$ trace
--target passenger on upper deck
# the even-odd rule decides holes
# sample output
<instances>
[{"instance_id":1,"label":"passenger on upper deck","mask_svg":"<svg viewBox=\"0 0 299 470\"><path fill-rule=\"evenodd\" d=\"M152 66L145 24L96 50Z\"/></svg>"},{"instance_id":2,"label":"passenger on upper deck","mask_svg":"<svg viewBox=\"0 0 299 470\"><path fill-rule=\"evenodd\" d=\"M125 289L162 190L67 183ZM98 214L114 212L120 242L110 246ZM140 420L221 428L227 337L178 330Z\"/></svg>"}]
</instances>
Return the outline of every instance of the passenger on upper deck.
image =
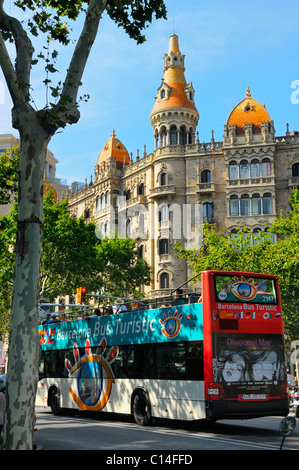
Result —
<instances>
[{"instance_id":1,"label":"passenger on upper deck","mask_svg":"<svg viewBox=\"0 0 299 470\"><path fill-rule=\"evenodd\" d=\"M42 323L42 325L45 325L51 322L51 314L49 313L46 314L46 318Z\"/></svg>"},{"instance_id":2,"label":"passenger on upper deck","mask_svg":"<svg viewBox=\"0 0 299 470\"><path fill-rule=\"evenodd\" d=\"M183 297L183 293L182 289L178 288L175 292L175 296L174 305L181 305L185 303L186 303L186 299L187 298Z\"/></svg>"},{"instance_id":3,"label":"passenger on upper deck","mask_svg":"<svg viewBox=\"0 0 299 470\"><path fill-rule=\"evenodd\" d=\"M117 299L115 303L112 307L113 314L118 314L122 313L127 312L127 308L122 299Z\"/></svg>"},{"instance_id":4,"label":"passenger on upper deck","mask_svg":"<svg viewBox=\"0 0 299 470\"><path fill-rule=\"evenodd\" d=\"M108 306L104 307L104 314L103 314L104 316L111 315L113 314L113 310L111 305L106 305Z\"/></svg>"},{"instance_id":5,"label":"passenger on upper deck","mask_svg":"<svg viewBox=\"0 0 299 470\"><path fill-rule=\"evenodd\" d=\"M49 323L57 323L59 322L59 318L57 318L57 315L54 311L51 315L51 319L50 319Z\"/></svg>"}]
</instances>

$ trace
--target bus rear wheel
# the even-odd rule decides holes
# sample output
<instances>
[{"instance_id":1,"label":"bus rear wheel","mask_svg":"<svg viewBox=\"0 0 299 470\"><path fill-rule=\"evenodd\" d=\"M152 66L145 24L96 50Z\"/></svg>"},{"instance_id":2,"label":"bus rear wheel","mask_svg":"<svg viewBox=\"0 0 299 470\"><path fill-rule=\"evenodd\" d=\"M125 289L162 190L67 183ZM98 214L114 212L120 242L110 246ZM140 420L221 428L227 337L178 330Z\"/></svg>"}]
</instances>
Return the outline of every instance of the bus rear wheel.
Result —
<instances>
[{"instance_id":1,"label":"bus rear wheel","mask_svg":"<svg viewBox=\"0 0 299 470\"><path fill-rule=\"evenodd\" d=\"M133 413L135 421L137 424L145 426L150 424L151 420L150 402L149 399L148 394L144 391L138 391L134 397L133 402Z\"/></svg>"}]
</instances>

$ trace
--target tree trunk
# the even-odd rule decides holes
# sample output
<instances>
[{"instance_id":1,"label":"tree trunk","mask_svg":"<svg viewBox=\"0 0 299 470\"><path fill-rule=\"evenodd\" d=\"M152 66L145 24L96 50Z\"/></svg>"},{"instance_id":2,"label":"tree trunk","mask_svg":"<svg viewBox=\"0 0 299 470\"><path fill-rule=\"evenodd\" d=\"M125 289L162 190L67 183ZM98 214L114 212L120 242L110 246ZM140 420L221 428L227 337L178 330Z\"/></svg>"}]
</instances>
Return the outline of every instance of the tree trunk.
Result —
<instances>
[{"instance_id":1,"label":"tree trunk","mask_svg":"<svg viewBox=\"0 0 299 470\"><path fill-rule=\"evenodd\" d=\"M33 111L30 116L24 114L20 146L20 155L17 234L15 267L10 340L6 395L7 399L4 426L4 450L29 450L33 448L33 435L35 415L35 398L38 379L39 359L38 318L38 308L39 276L42 240L43 202L43 177L47 147L49 139L45 131L39 123L36 115Z\"/></svg>"}]
</instances>

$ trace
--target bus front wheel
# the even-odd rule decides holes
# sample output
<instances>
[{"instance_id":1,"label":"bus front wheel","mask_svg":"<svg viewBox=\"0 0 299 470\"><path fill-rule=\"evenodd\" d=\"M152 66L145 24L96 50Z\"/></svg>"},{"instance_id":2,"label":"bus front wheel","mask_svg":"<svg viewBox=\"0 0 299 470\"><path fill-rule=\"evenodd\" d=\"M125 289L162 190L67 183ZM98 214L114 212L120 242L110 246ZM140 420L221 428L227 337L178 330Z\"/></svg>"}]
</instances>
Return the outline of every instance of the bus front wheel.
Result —
<instances>
[{"instance_id":1,"label":"bus front wheel","mask_svg":"<svg viewBox=\"0 0 299 470\"><path fill-rule=\"evenodd\" d=\"M144 391L139 390L134 397L133 402L133 413L135 421L137 424L145 426L151 423L151 418L150 403L149 399L148 394Z\"/></svg>"}]
</instances>

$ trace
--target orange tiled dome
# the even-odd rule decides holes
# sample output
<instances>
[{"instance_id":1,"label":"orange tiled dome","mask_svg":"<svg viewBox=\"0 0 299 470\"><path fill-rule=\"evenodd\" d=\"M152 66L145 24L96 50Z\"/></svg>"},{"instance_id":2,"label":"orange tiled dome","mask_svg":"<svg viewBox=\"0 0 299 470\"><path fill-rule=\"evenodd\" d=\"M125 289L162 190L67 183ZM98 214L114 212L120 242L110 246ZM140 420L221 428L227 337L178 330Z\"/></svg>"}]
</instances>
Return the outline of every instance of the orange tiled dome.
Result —
<instances>
[{"instance_id":1,"label":"orange tiled dome","mask_svg":"<svg viewBox=\"0 0 299 470\"><path fill-rule=\"evenodd\" d=\"M166 109L177 107L183 107L191 109L196 112L197 112L196 106L192 100L188 99L187 94L185 89L187 85L184 73L184 68L180 59L183 60L183 56L180 55L178 40L178 38L175 34L170 36L169 45L168 57L175 57L173 62L165 67L163 81L165 85L170 88L168 99L160 99L156 96L154 106L151 112L152 115L159 111ZM177 61L177 66L175 66L175 61Z\"/></svg>"},{"instance_id":2,"label":"orange tiled dome","mask_svg":"<svg viewBox=\"0 0 299 470\"><path fill-rule=\"evenodd\" d=\"M261 122L266 122L271 123L271 119L269 114L265 107L257 101L251 97L251 94L249 88L247 88L246 97L235 107L230 114L227 121L227 126L233 125L237 125L237 134L244 134L244 125L251 122L253 126L253 132L257 133L261 132Z\"/></svg>"},{"instance_id":3,"label":"orange tiled dome","mask_svg":"<svg viewBox=\"0 0 299 470\"><path fill-rule=\"evenodd\" d=\"M115 132L113 128L111 137L106 143L99 155L97 162L100 171L102 163L106 163L108 159L112 157L112 158L116 159L116 164L117 168L122 168L125 162L126 165L130 163L129 153L125 147L120 140L115 137Z\"/></svg>"}]
</instances>

